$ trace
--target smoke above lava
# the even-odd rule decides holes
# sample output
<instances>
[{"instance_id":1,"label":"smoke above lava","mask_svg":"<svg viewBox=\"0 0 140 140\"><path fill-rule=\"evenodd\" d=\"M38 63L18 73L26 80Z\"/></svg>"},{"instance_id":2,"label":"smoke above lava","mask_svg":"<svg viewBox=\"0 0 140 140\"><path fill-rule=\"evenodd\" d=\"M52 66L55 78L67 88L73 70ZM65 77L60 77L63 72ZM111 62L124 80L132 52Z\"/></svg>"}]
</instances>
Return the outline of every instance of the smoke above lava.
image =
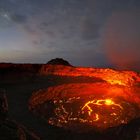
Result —
<instances>
[{"instance_id":1,"label":"smoke above lava","mask_svg":"<svg viewBox=\"0 0 140 140\"><path fill-rule=\"evenodd\" d=\"M140 11L138 10L126 10L124 11L113 13L107 21L103 32L103 45L106 53L110 62L118 68L123 69L128 69L140 71L139 61L140 63L140 38L139 40L140 34Z\"/></svg>"}]
</instances>

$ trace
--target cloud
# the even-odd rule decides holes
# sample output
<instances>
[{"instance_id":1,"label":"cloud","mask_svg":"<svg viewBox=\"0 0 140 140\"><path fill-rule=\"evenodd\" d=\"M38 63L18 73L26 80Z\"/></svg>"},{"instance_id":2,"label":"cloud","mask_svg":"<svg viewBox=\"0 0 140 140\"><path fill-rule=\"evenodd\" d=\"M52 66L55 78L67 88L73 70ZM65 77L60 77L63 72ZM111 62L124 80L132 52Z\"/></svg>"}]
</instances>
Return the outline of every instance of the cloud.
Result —
<instances>
[{"instance_id":1,"label":"cloud","mask_svg":"<svg viewBox=\"0 0 140 140\"><path fill-rule=\"evenodd\" d=\"M27 22L28 17L24 15L17 14L13 14L12 16L11 14L11 20L12 20L17 23L22 24Z\"/></svg>"},{"instance_id":2,"label":"cloud","mask_svg":"<svg viewBox=\"0 0 140 140\"><path fill-rule=\"evenodd\" d=\"M95 39L99 37L99 28L100 28L99 24L94 23L92 20L88 19L87 18L84 22L83 20L82 27L82 38L86 40L91 40Z\"/></svg>"},{"instance_id":3,"label":"cloud","mask_svg":"<svg viewBox=\"0 0 140 140\"><path fill-rule=\"evenodd\" d=\"M1 17L6 20L10 22L14 22L19 24L23 24L27 22L28 18L27 16L19 13L18 15L16 11L15 13L4 9L0 9L0 17Z\"/></svg>"}]
</instances>

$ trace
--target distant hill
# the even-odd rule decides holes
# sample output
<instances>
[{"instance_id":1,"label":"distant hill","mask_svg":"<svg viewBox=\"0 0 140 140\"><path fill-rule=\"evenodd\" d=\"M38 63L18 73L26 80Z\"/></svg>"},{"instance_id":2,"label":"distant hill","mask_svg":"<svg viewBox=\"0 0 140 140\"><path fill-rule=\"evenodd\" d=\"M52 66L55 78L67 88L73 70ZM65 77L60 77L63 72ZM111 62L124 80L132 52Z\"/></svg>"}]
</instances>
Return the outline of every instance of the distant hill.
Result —
<instances>
[{"instance_id":1,"label":"distant hill","mask_svg":"<svg viewBox=\"0 0 140 140\"><path fill-rule=\"evenodd\" d=\"M69 62L61 58L56 58L54 59L53 59L47 62L47 64L55 65L59 65L72 66Z\"/></svg>"}]
</instances>

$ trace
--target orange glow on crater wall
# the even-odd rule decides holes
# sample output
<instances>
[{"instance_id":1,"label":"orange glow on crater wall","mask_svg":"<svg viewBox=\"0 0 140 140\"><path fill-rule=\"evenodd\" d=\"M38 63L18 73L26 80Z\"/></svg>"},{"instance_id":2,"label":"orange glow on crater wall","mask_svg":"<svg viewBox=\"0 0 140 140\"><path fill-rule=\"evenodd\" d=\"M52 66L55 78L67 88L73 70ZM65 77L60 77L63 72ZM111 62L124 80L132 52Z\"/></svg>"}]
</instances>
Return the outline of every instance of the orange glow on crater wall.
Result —
<instances>
[{"instance_id":1,"label":"orange glow on crater wall","mask_svg":"<svg viewBox=\"0 0 140 140\"><path fill-rule=\"evenodd\" d=\"M68 76L75 76L73 77L81 76L85 76L93 78L99 78L113 85L116 84L126 86L133 86L136 82L140 82L140 75L137 73L133 71L123 71L115 70L107 68L108 69L97 68L93 68L79 67L75 67L60 65L45 65L41 68L40 73L40 74L47 75L51 75Z\"/></svg>"}]
</instances>

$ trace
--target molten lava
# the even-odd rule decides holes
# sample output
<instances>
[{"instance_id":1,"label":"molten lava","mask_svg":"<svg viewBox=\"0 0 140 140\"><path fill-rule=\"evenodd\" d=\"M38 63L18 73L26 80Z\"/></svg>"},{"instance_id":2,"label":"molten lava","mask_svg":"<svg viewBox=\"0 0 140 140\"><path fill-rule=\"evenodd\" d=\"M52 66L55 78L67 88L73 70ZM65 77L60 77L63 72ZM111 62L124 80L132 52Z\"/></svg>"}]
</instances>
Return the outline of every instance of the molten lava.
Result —
<instances>
[{"instance_id":1,"label":"molten lava","mask_svg":"<svg viewBox=\"0 0 140 140\"><path fill-rule=\"evenodd\" d=\"M58 100L54 100L54 114L50 117L48 122L53 125L79 131L88 131L94 128L101 130L111 127L114 127L124 123L127 123L138 115L140 116L140 111L138 114L137 110L138 108L136 104L129 103L126 101L122 99L113 99L115 100L108 98L110 99L97 99L94 97L85 98L79 97L75 97L71 98ZM90 99L94 98L94 100Z\"/></svg>"},{"instance_id":2,"label":"molten lava","mask_svg":"<svg viewBox=\"0 0 140 140\"><path fill-rule=\"evenodd\" d=\"M48 73L51 74L65 76L88 76L93 78L97 77L102 79L102 81L93 82L89 83L77 83L65 84L57 86L51 87L45 90L40 90L34 94L32 96L30 100L30 110L37 113L42 116L47 120L49 124L53 125L67 129L74 130L81 132L89 131L94 129L99 130L103 130L111 127L115 127L120 125L125 124L136 118L140 117L140 77L137 73L124 71L123 72L107 69L80 68L76 68L70 67L64 70L60 69L60 65L57 72L56 66L52 67L47 68Z\"/></svg>"},{"instance_id":3,"label":"molten lava","mask_svg":"<svg viewBox=\"0 0 140 140\"><path fill-rule=\"evenodd\" d=\"M89 101L86 103L85 104L82 109L83 111L86 107L88 109L88 113L90 117L92 115L90 114L94 111L93 110L90 106L91 105L104 106L102 105L113 106L117 106L121 109L122 109L124 108L120 105L115 103L110 99L103 99L101 100L95 100ZM98 119L96 117L96 121L97 120L99 120L99 115L95 115L98 116Z\"/></svg>"},{"instance_id":4,"label":"molten lava","mask_svg":"<svg viewBox=\"0 0 140 140\"><path fill-rule=\"evenodd\" d=\"M80 67L76 67L60 65L43 65L40 71L41 74L46 75L50 75L67 76L72 76L74 77L83 76L95 78L99 78L113 85L116 84L126 86L132 86L138 82L140 82L140 75L137 73L133 71L119 71L107 68L108 69L96 68L92 68Z\"/></svg>"}]
</instances>

